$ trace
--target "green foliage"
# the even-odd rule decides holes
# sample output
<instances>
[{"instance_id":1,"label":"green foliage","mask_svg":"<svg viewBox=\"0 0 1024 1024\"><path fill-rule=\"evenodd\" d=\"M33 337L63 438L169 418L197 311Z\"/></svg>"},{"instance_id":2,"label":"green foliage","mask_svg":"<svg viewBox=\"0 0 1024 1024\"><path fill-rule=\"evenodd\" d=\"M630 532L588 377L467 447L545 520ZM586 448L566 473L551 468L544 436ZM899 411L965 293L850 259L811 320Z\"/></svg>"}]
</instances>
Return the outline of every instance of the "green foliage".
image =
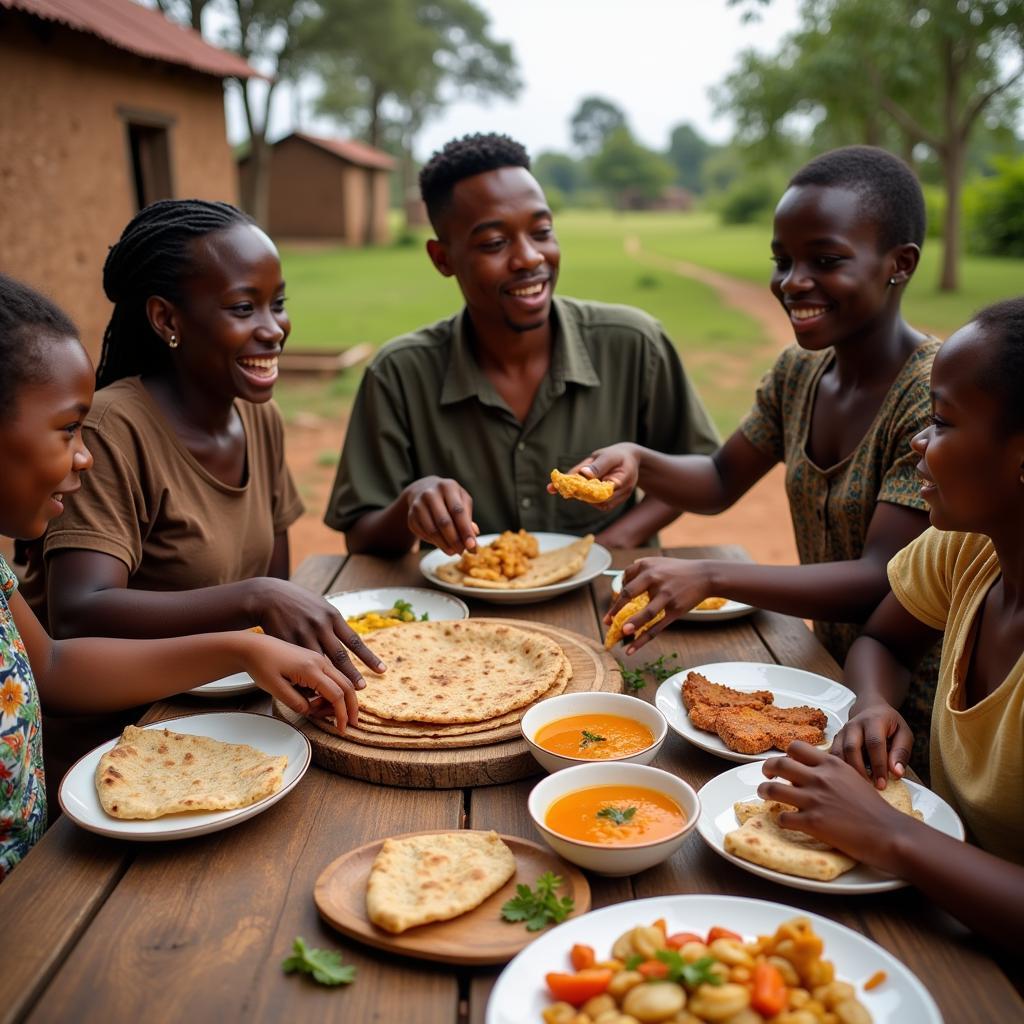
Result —
<instances>
[{"instance_id":1,"label":"green foliage","mask_svg":"<svg viewBox=\"0 0 1024 1024\"><path fill-rule=\"evenodd\" d=\"M944 191L940 186L922 184L922 188L925 200L926 214L926 238L942 239L946 204L946 196Z\"/></svg>"},{"instance_id":2,"label":"green foliage","mask_svg":"<svg viewBox=\"0 0 1024 1024\"><path fill-rule=\"evenodd\" d=\"M531 162L532 173L547 193L553 187L560 190L568 199L587 184L588 175L585 161L578 160L568 154L554 151L544 151L537 155Z\"/></svg>"},{"instance_id":3,"label":"green foliage","mask_svg":"<svg viewBox=\"0 0 1024 1024\"><path fill-rule=\"evenodd\" d=\"M297 937L294 941L291 955L282 962L282 968L285 973L301 972L310 974L318 983L329 986L349 984L355 980L356 972L355 966L342 964L341 954L337 952L308 947L302 937Z\"/></svg>"},{"instance_id":4,"label":"green foliage","mask_svg":"<svg viewBox=\"0 0 1024 1024\"><path fill-rule=\"evenodd\" d=\"M677 183L695 193L701 193L704 187L703 174L704 163L714 149L688 122L675 127L670 134L669 146L666 156L675 169Z\"/></svg>"},{"instance_id":5,"label":"green foliage","mask_svg":"<svg viewBox=\"0 0 1024 1024\"><path fill-rule=\"evenodd\" d=\"M993 162L997 173L994 177L976 180L970 187L969 199L965 199L965 208L969 218L969 242L971 251L986 255L1024 257L1024 158L1008 159L997 159Z\"/></svg>"},{"instance_id":6,"label":"green foliage","mask_svg":"<svg viewBox=\"0 0 1024 1024\"><path fill-rule=\"evenodd\" d=\"M565 920L574 908L574 900L570 897L559 898L556 894L564 883L563 877L545 871L537 880L535 890L524 884L518 884L516 888L516 896L504 904L501 909L501 915L504 920L511 923L525 922L527 931L537 931L552 923L558 924Z\"/></svg>"},{"instance_id":7,"label":"green foliage","mask_svg":"<svg viewBox=\"0 0 1024 1024\"><path fill-rule=\"evenodd\" d=\"M614 205L619 208L642 208L657 199L674 178L674 169L665 159L635 141L627 128L621 126L609 135L600 151L593 159L590 167L592 179L606 190Z\"/></svg>"},{"instance_id":8,"label":"green foliage","mask_svg":"<svg viewBox=\"0 0 1024 1024\"><path fill-rule=\"evenodd\" d=\"M762 223L770 220L775 206L781 193L775 182L762 174L752 173L735 180L717 202L717 207L723 223L727 225Z\"/></svg>"},{"instance_id":9,"label":"green foliage","mask_svg":"<svg viewBox=\"0 0 1024 1024\"><path fill-rule=\"evenodd\" d=\"M610 101L596 96L588 96L583 99L571 118L570 123L572 142L584 153L590 155L599 153L614 133L628 128L625 115L619 107Z\"/></svg>"}]
</instances>

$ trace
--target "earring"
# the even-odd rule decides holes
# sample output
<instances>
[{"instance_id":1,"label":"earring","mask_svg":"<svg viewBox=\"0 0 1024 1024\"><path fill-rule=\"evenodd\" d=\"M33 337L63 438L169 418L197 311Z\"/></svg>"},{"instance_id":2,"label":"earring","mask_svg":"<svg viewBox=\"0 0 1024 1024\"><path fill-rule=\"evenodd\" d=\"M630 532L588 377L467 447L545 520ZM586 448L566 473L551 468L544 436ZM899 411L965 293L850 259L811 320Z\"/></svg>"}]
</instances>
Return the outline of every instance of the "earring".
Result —
<instances>
[{"instance_id":1,"label":"earring","mask_svg":"<svg viewBox=\"0 0 1024 1024\"><path fill-rule=\"evenodd\" d=\"M897 280L895 276L890 276L889 280L888 281L889 286L894 286L897 284Z\"/></svg>"},{"instance_id":2,"label":"earring","mask_svg":"<svg viewBox=\"0 0 1024 1024\"><path fill-rule=\"evenodd\" d=\"M171 334L168 340L168 346L173 349L177 348L179 345L179 340L175 334Z\"/></svg>"}]
</instances>

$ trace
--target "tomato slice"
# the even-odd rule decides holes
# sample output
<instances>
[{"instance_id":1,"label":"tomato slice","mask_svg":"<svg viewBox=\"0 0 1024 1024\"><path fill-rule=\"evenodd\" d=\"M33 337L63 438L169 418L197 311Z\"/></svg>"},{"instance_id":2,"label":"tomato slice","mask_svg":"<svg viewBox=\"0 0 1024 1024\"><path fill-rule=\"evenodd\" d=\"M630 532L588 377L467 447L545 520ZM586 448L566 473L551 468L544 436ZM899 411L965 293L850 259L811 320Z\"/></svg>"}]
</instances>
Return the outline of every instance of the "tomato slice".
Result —
<instances>
[{"instance_id":1,"label":"tomato slice","mask_svg":"<svg viewBox=\"0 0 1024 1024\"><path fill-rule=\"evenodd\" d=\"M707 939L708 946L717 939L723 938L730 939L742 942L743 938L740 934L720 926L714 926L709 931Z\"/></svg>"},{"instance_id":2,"label":"tomato slice","mask_svg":"<svg viewBox=\"0 0 1024 1024\"><path fill-rule=\"evenodd\" d=\"M688 943L692 942L705 943L704 937L696 933L690 932L679 932L667 937L666 942L669 948L678 950Z\"/></svg>"},{"instance_id":3,"label":"tomato slice","mask_svg":"<svg viewBox=\"0 0 1024 1024\"><path fill-rule=\"evenodd\" d=\"M570 959L572 966L575 971L579 971L594 967L596 960L596 956L594 948L588 945L576 944L571 948Z\"/></svg>"},{"instance_id":4,"label":"tomato slice","mask_svg":"<svg viewBox=\"0 0 1024 1024\"><path fill-rule=\"evenodd\" d=\"M550 973L546 975L546 982L551 993L556 1000L567 1002L575 1007L579 1007L588 1000L605 992L614 973L609 969L585 969L575 974L561 973Z\"/></svg>"},{"instance_id":5,"label":"tomato slice","mask_svg":"<svg viewBox=\"0 0 1024 1024\"><path fill-rule=\"evenodd\" d=\"M638 965L636 969L647 981L665 980L669 974L669 969L668 965L658 960L647 960Z\"/></svg>"},{"instance_id":6,"label":"tomato slice","mask_svg":"<svg viewBox=\"0 0 1024 1024\"><path fill-rule=\"evenodd\" d=\"M780 971L772 963L760 962L754 967L751 1007L765 1017L774 1017L787 1007L788 1000L787 987Z\"/></svg>"}]
</instances>

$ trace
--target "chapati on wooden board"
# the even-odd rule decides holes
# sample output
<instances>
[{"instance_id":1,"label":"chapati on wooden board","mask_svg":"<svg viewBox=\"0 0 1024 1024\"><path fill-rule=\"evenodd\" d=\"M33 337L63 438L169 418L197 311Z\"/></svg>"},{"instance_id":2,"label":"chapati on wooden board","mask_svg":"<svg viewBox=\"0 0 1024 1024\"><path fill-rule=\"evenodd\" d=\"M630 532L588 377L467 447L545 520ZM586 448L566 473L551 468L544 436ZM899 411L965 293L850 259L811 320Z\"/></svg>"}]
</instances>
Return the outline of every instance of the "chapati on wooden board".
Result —
<instances>
[{"instance_id":1,"label":"chapati on wooden board","mask_svg":"<svg viewBox=\"0 0 1024 1024\"><path fill-rule=\"evenodd\" d=\"M203 736L177 733L166 729L143 729L128 725L112 749L102 755L97 766L95 780L100 803L110 816L125 819L155 819L172 813L231 809L248 806L278 791L282 786L288 759L283 755L268 755L250 745L229 743Z\"/></svg>"},{"instance_id":2,"label":"chapati on wooden board","mask_svg":"<svg viewBox=\"0 0 1024 1024\"><path fill-rule=\"evenodd\" d=\"M529 560L529 565L524 574L505 580L480 579L469 575L458 568L459 559L439 566L436 571L437 576L446 582L471 587L511 590L539 588L573 576L581 570L594 540L593 535L588 535L563 547L543 552Z\"/></svg>"},{"instance_id":3,"label":"chapati on wooden board","mask_svg":"<svg viewBox=\"0 0 1024 1024\"><path fill-rule=\"evenodd\" d=\"M484 620L421 622L374 634L371 646L389 668L382 676L367 675L365 688L359 692L360 707L385 720L425 723L473 723L485 721L526 705L553 687L566 658L558 643L542 634Z\"/></svg>"},{"instance_id":4,"label":"chapati on wooden board","mask_svg":"<svg viewBox=\"0 0 1024 1024\"><path fill-rule=\"evenodd\" d=\"M395 935L428 922L448 920L472 910L500 888L516 871L516 862L512 852L495 832L463 831L387 839L374 860L367 884L366 899L367 914L373 923Z\"/></svg>"}]
</instances>

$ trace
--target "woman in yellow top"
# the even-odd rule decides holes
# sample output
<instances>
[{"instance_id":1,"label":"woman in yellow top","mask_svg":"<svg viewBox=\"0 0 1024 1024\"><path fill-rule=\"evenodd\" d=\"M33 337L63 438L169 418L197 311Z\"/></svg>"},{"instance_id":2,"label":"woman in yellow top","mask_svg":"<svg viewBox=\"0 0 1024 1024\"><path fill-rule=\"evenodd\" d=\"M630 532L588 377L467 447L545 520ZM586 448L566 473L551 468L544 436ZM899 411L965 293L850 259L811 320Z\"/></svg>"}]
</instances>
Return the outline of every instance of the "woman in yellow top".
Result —
<instances>
[{"instance_id":1,"label":"woman in yellow top","mask_svg":"<svg viewBox=\"0 0 1024 1024\"><path fill-rule=\"evenodd\" d=\"M792 783L768 782L759 787L763 798L785 800L799 809L779 818L783 826L801 829L866 863L908 880L974 930L1002 943L1024 948L1024 530L1024 297L987 307L940 348L931 375L933 422L913 442L932 527L891 560L888 571L892 587L853 646L846 664L846 682L859 694L849 722L832 747L835 758L805 744L792 744L786 756L766 761L764 774ZM915 661L939 638L944 642L931 729L931 780L937 792L952 804L965 822L972 844L962 844L893 809L862 783L868 769L880 789L889 773L901 777L914 738L898 711Z\"/></svg>"}]
</instances>

